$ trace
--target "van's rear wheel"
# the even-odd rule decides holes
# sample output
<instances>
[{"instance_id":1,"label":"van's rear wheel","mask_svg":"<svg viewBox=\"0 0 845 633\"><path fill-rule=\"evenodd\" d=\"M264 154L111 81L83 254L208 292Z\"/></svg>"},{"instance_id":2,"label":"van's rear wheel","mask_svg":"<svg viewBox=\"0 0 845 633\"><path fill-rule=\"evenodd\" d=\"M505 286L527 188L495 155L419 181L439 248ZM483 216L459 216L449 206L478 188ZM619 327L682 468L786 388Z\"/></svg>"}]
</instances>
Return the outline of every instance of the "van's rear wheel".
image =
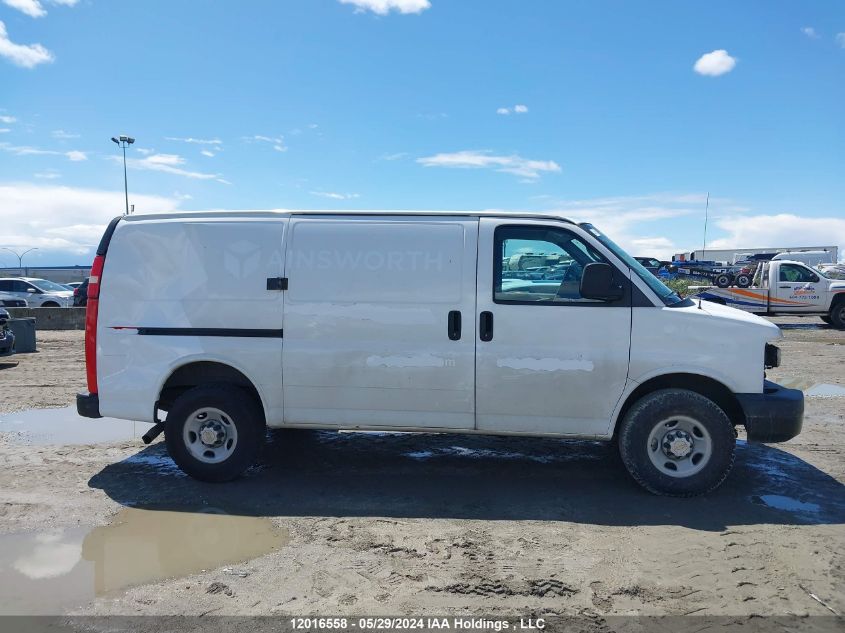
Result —
<instances>
[{"instance_id":1,"label":"van's rear wheel","mask_svg":"<svg viewBox=\"0 0 845 633\"><path fill-rule=\"evenodd\" d=\"M729 418L717 404L698 393L681 389L665 389L646 395L632 406L623 419L619 434L619 447L622 460L632 477L642 486L653 493L670 496L687 497L703 494L717 488L730 472L734 460L735 438L734 428Z\"/></svg>"},{"instance_id":2,"label":"van's rear wheel","mask_svg":"<svg viewBox=\"0 0 845 633\"><path fill-rule=\"evenodd\" d=\"M717 286L721 288L726 288L730 286L733 280L730 275L725 274L721 274L716 277L715 281Z\"/></svg>"},{"instance_id":3,"label":"van's rear wheel","mask_svg":"<svg viewBox=\"0 0 845 633\"><path fill-rule=\"evenodd\" d=\"M184 472L197 479L210 482L223 482L235 479L256 462L264 437L264 421L260 406L247 392L237 387L226 385L205 385L190 389L176 399L168 412L165 429L166 444L171 457Z\"/></svg>"}]
</instances>

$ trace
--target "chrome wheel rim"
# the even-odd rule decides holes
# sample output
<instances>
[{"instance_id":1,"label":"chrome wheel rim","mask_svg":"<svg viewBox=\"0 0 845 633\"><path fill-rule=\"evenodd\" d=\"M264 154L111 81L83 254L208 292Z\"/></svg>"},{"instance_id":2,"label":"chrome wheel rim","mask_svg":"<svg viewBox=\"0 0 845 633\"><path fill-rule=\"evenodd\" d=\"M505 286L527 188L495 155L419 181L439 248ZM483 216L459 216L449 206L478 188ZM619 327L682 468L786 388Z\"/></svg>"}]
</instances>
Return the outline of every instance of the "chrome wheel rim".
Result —
<instances>
[{"instance_id":1,"label":"chrome wheel rim","mask_svg":"<svg viewBox=\"0 0 845 633\"><path fill-rule=\"evenodd\" d=\"M684 478L694 475L702 470L710 460L713 450L713 442L706 428L694 418L687 416L671 416L660 421L653 427L648 437L646 447L650 461L659 472L674 478Z\"/></svg>"},{"instance_id":2,"label":"chrome wheel rim","mask_svg":"<svg viewBox=\"0 0 845 633\"><path fill-rule=\"evenodd\" d=\"M213 407L202 407L189 415L183 429L183 440L191 456L201 462L210 464L222 462L229 458L236 448L238 436L237 429L230 416L221 410Z\"/></svg>"}]
</instances>

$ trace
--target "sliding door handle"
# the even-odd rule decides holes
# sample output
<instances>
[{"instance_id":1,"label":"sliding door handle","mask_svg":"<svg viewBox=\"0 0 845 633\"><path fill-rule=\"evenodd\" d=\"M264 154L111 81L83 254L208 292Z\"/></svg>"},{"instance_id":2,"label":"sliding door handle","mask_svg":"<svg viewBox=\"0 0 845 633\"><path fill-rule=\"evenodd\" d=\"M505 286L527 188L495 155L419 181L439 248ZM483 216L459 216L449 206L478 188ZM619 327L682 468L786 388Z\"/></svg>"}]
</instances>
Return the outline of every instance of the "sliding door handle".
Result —
<instances>
[{"instance_id":1,"label":"sliding door handle","mask_svg":"<svg viewBox=\"0 0 845 633\"><path fill-rule=\"evenodd\" d=\"M490 342L493 338L493 313L489 311L484 311L480 313L479 324L479 332L481 341Z\"/></svg>"},{"instance_id":2,"label":"sliding door handle","mask_svg":"<svg viewBox=\"0 0 845 633\"><path fill-rule=\"evenodd\" d=\"M461 339L461 312L456 310L448 312L448 335L449 339L455 341Z\"/></svg>"}]
</instances>

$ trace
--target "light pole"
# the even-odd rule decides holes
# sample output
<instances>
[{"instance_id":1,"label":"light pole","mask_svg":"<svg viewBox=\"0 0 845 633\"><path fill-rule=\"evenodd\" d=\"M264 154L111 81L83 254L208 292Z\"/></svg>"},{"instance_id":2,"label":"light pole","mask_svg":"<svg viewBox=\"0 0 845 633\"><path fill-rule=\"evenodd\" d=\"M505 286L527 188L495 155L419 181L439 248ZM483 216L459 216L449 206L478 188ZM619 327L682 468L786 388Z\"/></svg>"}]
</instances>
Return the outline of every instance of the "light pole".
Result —
<instances>
[{"instance_id":1,"label":"light pole","mask_svg":"<svg viewBox=\"0 0 845 633\"><path fill-rule=\"evenodd\" d=\"M124 177L125 191L125 200L126 204L125 213L127 215L129 214L128 191L128 187L126 165L126 147L134 143L135 139L125 135L110 138L112 141L122 148L123 152Z\"/></svg>"},{"instance_id":2,"label":"light pole","mask_svg":"<svg viewBox=\"0 0 845 633\"><path fill-rule=\"evenodd\" d=\"M18 258L19 262L19 270L20 276L23 276L22 260L23 256L32 251L39 249L36 247L30 248L20 253L17 252L11 249L6 247L2 247L2 249L10 252L14 254Z\"/></svg>"}]
</instances>

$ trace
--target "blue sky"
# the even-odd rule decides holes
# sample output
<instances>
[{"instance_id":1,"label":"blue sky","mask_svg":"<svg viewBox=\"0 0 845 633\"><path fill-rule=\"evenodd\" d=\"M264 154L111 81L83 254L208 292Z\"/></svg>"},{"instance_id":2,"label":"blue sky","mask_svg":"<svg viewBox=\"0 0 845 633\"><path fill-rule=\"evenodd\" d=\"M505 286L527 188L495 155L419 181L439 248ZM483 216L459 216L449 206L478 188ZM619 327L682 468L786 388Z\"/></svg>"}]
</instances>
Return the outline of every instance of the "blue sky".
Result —
<instances>
[{"instance_id":1,"label":"blue sky","mask_svg":"<svg viewBox=\"0 0 845 633\"><path fill-rule=\"evenodd\" d=\"M128 152L130 199L138 212L224 208L545 209L592 221L636 254L663 256L700 246L705 192L711 192L711 244L725 246L845 245L845 2L731 2L547 2L416 0L165 1L51 0L0 0L0 246L39 248L25 260L32 265L86 263L106 221L123 210L122 165L110 137L124 132L138 139ZM13 264L13 256L0 250L0 266Z\"/></svg>"}]
</instances>

